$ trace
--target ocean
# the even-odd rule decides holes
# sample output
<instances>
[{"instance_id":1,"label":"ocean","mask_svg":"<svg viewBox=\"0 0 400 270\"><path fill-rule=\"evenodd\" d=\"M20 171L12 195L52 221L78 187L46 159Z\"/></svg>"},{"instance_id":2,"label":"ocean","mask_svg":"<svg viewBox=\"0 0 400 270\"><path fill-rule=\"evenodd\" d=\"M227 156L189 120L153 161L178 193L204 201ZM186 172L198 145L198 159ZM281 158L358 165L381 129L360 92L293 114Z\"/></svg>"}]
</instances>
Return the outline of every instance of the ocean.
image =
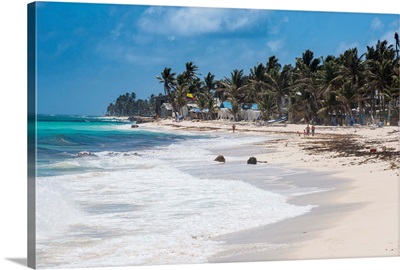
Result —
<instances>
[{"instance_id":1,"label":"ocean","mask_svg":"<svg viewBox=\"0 0 400 270\"><path fill-rule=\"evenodd\" d=\"M208 133L161 131L141 125L137 128L131 128L131 123L116 118L63 115L37 115L36 233L37 268L60 268L201 263L207 263L207 258L225 249L224 242L214 241L215 237L262 226L307 213L313 206L299 206L288 203L288 197L314 191L297 189L268 189L264 186L274 186L282 177L296 172L262 163L255 165L246 164L249 153L256 154L266 150L258 145L266 140L266 136L250 136L225 133ZM224 164L213 161L218 154L223 154L228 161Z\"/></svg>"}]
</instances>

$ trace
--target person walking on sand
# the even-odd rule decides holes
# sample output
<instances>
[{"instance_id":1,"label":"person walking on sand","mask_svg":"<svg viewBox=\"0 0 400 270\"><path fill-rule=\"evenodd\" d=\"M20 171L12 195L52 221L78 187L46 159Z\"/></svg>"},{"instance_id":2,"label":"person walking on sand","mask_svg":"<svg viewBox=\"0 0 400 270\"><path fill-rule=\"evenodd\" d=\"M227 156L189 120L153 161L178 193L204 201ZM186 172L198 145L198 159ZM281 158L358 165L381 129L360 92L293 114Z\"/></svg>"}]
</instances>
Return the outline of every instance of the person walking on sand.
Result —
<instances>
[{"instance_id":1,"label":"person walking on sand","mask_svg":"<svg viewBox=\"0 0 400 270\"><path fill-rule=\"evenodd\" d=\"M236 128L235 124L233 124L232 127L233 134L235 132L235 128Z\"/></svg>"},{"instance_id":2,"label":"person walking on sand","mask_svg":"<svg viewBox=\"0 0 400 270\"><path fill-rule=\"evenodd\" d=\"M314 136L315 132L315 127L313 124L311 127L312 136Z\"/></svg>"},{"instance_id":3,"label":"person walking on sand","mask_svg":"<svg viewBox=\"0 0 400 270\"><path fill-rule=\"evenodd\" d=\"M310 126L309 127L308 123L306 129L307 137L309 137L310 131Z\"/></svg>"}]
</instances>

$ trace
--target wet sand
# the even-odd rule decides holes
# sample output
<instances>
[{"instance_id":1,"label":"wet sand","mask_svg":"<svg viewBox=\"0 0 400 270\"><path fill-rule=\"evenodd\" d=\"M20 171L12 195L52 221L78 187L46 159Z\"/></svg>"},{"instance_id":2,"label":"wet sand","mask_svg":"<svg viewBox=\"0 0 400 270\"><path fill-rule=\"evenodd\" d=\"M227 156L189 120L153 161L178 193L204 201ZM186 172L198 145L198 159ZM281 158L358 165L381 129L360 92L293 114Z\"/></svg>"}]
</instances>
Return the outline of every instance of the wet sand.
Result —
<instances>
[{"instance_id":1,"label":"wet sand","mask_svg":"<svg viewBox=\"0 0 400 270\"><path fill-rule=\"evenodd\" d=\"M291 185L320 188L328 191L293 197L288 202L298 205L318 205L309 213L262 227L218 237L216 240L225 241L228 251L210 257L209 262L244 262L286 260L382 257L399 256L399 143L399 127L387 126L381 128L359 127L333 127L317 126L315 136L303 136L304 125L285 125L263 126L256 123L241 123L236 123L235 136L254 134L276 139L259 145L260 149L265 149L265 153L256 153L257 160L265 162L272 166L278 166L308 172L285 177L281 183L275 183L278 192ZM149 127L166 129L215 133L222 132L232 132L231 127L232 123L222 121L176 122L169 119L146 124ZM263 188L261 183L253 181L253 185Z\"/></svg>"}]
</instances>

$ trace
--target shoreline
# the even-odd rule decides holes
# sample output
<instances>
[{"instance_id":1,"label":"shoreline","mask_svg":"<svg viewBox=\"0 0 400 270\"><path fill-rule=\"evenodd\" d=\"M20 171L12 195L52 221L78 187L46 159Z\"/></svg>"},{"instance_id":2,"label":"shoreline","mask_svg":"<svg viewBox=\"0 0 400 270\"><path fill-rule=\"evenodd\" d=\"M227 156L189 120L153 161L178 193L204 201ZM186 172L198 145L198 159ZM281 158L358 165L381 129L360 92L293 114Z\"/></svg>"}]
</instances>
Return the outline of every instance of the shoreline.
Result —
<instances>
[{"instance_id":1,"label":"shoreline","mask_svg":"<svg viewBox=\"0 0 400 270\"><path fill-rule=\"evenodd\" d=\"M232 245L236 251L231 254L216 254L209 259L210 263L243 262L285 260L326 259L378 257L386 257L399 256L399 147L399 128L391 126L375 129L364 127L333 127L317 126L315 137L306 137L297 135L306 125L283 125L261 126L256 124L238 122L235 133L264 135L278 137L278 139L266 142L261 146L273 152L255 155L258 160L289 168L310 171L313 176L309 181L319 187L321 183L320 174L335 188L327 191L303 195L290 198L287 202L299 205L319 205L308 213L265 226L218 237L228 245ZM146 128L160 128L169 130L207 132L232 132L232 122L213 121L191 122L175 122L171 120L160 120L145 124ZM278 248L273 250L266 248L253 249L255 244L276 244ZM304 174L296 179L285 179L285 181L304 182ZM371 148L376 149L377 153L371 153Z\"/></svg>"},{"instance_id":2,"label":"shoreline","mask_svg":"<svg viewBox=\"0 0 400 270\"><path fill-rule=\"evenodd\" d=\"M288 203L296 205L317 205L310 212L261 227L221 236L215 240L225 241L227 246L251 246L255 243L268 243L271 245L276 245L276 248L261 250L242 250L242 254L219 253L209 259L211 263L238 262L251 262L299 260L314 259L318 259L312 255L309 257L296 257L296 251L306 242L314 239L318 239L323 231L334 226L335 218L328 216L341 211L346 214L354 210L359 209L363 205L337 204L334 203L335 197L339 195L350 186L349 180L332 177L329 173L324 173L308 172L314 177L323 177L331 181L341 181L336 186L337 188L325 191L297 196L288 199ZM293 176L286 177L285 181L293 181L297 183L300 181L305 180L306 176L293 175ZM313 181L314 186L318 184Z\"/></svg>"}]
</instances>

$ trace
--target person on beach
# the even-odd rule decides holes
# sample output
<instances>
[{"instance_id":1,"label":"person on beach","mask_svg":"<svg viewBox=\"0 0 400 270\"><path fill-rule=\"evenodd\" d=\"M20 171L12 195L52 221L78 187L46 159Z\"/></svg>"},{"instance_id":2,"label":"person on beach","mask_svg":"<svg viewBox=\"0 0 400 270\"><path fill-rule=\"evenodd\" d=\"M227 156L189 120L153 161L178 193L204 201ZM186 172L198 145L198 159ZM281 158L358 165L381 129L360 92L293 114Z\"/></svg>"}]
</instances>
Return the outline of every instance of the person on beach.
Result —
<instances>
[{"instance_id":1,"label":"person on beach","mask_svg":"<svg viewBox=\"0 0 400 270\"><path fill-rule=\"evenodd\" d=\"M309 127L308 123L306 129L307 137L309 137L310 131L310 126Z\"/></svg>"},{"instance_id":2,"label":"person on beach","mask_svg":"<svg viewBox=\"0 0 400 270\"><path fill-rule=\"evenodd\" d=\"M306 129L304 129L303 132L304 133L304 137L306 137Z\"/></svg>"},{"instance_id":3,"label":"person on beach","mask_svg":"<svg viewBox=\"0 0 400 270\"><path fill-rule=\"evenodd\" d=\"M314 136L315 132L315 127L313 124L311 127L312 136Z\"/></svg>"},{"instance_id":4,"label":"person on beach","mask_svg":"<svg viewBox=\"0 0 400 270\"><path fill-rule=\"evenodd\" d=\"M235 124L233 124L232 127L233 134L235 132L235 128L236 128Z\"/></svg>"}]
</instances>

